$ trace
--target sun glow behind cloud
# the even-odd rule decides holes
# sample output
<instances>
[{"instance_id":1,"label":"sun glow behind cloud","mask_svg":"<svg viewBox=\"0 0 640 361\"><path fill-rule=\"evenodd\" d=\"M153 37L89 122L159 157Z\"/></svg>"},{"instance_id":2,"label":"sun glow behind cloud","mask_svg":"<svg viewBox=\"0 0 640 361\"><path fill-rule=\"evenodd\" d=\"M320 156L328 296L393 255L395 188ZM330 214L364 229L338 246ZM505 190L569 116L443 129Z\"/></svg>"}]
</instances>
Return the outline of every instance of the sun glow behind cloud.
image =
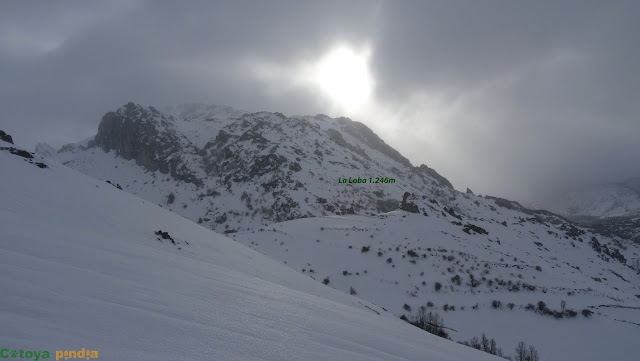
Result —
<instances>
[{"instance_id":1,"label":"sun glow behind cloud","mask_svg":"<svg viewBox=\"0 0 640 361\"><path fill-rule=\"evenodd\" d=\"M311 75L310 79L311 83L318 87L324 95L331 100L331 102L347 111L352 112L360 110L370 99L374 85L373 79L369 67L370 50L366 47L359 51L347 45L340 45L335 47L311 66Z\"/></svg>"},{"instance_id":2,"label":"sun glow behind cloud","mask_svg":"<svg viewBox=\"0 0 640 361\"><path fill-rule=\"evenodd\" d=\"M268 86L268 92L275 96L282 96L283 90L291 92L305 91L315 99L323 110L337 116L352 116L360 114L371 105L375 83L369 65L371 50L369 46L362 46L358 48L352 45L343 43L334 46L318 56L308 57L289 64L278 64L252 60L251 65L257 78Z\"/></svg>"}]
</instances>

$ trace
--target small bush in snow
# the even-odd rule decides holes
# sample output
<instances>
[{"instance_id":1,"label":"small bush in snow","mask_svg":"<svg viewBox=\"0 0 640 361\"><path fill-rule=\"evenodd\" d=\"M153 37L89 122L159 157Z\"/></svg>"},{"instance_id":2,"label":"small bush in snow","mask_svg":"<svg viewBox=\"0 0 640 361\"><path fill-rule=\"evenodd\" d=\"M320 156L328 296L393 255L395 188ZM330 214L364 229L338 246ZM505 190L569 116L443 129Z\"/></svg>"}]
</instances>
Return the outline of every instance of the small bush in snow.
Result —
<instances>
[{"instance_id":1,"label":"small bush in snow","mask_svg":"<svg viewBox=\"0 0 640 361\"><path fill-rule=\"evenodd\" d=\"M459 275L455 275L455 276L451 278L451 282L452 282L457 285L461 285L461 277Z\"/></svg>"},{"instance_id":2,"label":"small bush in snow","mask_svg":"<svg viewBox=\"0 0 640 361\"><path fill-rule=\"evenodd\" d=\"M538 351L531 345L527 348L526 344L522 341L518 343L518 344L515 350L515 355L513 359L515 361L538 361L540 360Z\"/></svg>"}]
</instances>

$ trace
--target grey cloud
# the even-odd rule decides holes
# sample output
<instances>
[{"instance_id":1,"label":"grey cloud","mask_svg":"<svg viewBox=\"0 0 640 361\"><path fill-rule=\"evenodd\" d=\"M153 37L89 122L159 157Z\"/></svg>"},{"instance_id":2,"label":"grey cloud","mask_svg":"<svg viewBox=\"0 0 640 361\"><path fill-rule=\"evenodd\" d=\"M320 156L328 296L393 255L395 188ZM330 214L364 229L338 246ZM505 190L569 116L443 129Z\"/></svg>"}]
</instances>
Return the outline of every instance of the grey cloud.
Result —
<instances>
[{"instance_id":1,"label":"grey cloud","mask_svg":"<svg viewBox=\"0 0 640 361\"><path fill-rule=\"evenodd\" d=\"M636 176L640 171L640 118L640 95L637 91L640 81L640 49L635 44L635 34L640 32L639 6L631 2L582 2L482 2L432 2L412 3L412 9L391 2L376 45L375 68L382 98L398 101L417 91L425 90L463 101L455 119L448 119L442 134L451 143L448 149L431 149L442 154L421 154L418 146L406 150L416 155L411 159L426 162L448 174L459 188L476 186L479 191L530 199L561 183L613 181ZM442 123L443 119L431 119L426 113L424 123Z\"/></svg>"},{"instance_id":2,"label":"grey cloud","mask_svg":"<svg viewBox=\"0 0 640 361\"><path fill-rule=\"evenodd\" d=\"M474 191L525 199L563 182L616 180L640 175L640 91L640 49L635 38L640 31L640 8L635 2L563 1L522 3L499 1L465 2L330 1L226 2L121 1L100 3L72 2L47 2L37 5L8 1L0 5L0 126L30 147L42 139L58 145L93 134L103 113L129 101L160 105L190 101L218 103L249 110L270 110L293 114L326 112L314 95L259 81L244 67L248 58L286 66L300 59L318 56L334 43L372 44L371 65L376 84L375 97L380 106L395 106L421 92L449 100L441 105L450 116L442 119L395 119L396 136L388 136L392 145L408 155L413 163L426 163L448 177L459 188L471 187ZM419 136L432 128L440 130L439 137L447 142L446 148Z\"/></svg>"}]
</instances>

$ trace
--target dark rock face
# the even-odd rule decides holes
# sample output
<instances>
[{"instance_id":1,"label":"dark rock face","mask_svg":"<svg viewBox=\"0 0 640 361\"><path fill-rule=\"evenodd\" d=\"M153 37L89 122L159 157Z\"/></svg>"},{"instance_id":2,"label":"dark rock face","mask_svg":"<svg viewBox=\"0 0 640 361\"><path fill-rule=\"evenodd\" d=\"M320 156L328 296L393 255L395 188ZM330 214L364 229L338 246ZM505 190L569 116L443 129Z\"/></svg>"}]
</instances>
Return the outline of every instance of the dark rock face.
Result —
<instances>
[{"instance_id":1,"label":"dark rock face","mask_svg":"<svg viewBox=\"0 0 640 361\"><path fill-rule=\"evenodd\" d=\"M272 205L271 208L273 211L274 219L278 222L280 222L300 218L302 218L302 215L299 210L299 204L290 197L287 196L282 198L278 197Z\"/></svg>"},{"instance_id":2,"label":"dark rock face","mask_svg":"<svg viewBox=\"0 0 640 361\"><path fill-rule=\"evenodd\" d=\"M215 220L216 223L221 224L227 221L227 215L228 214L224 213L222 215L217 217Z\"/></svg>"},{"instance_id":3,"label":"dark rock face","mask_svg":"<svg viewBox=\"0 0 640 361\"><path fill-rule=\"evenodd\" d=\"M124 111L121 109L116 112L110 112L104 115L98 129L98 133L94 139L95 145L99 146L105 151L115 150L118 156L128 160L135 159L138 164L152 171L160 170L164 173L168 173L168 167L153 156L163 150L151 140L159 134L156 128L151 114L147 113L142 107L129 103L124 107ZM170 148L172 144L164 144L164 148Z\"/></svg>"},{"instance_id":4,"label":"dark rock face","mask_svg":"<svg viewBox=\"0 0 640 361\"><path fill-rule=\"evenodd\" d=\"M495 202L495 204L501 207L513 210L521 211L530 214L532 214L532 212L528 212L526 211L530 211L524 207L516 201L512 201L505 199L497 197L489 196L485 196L485 198L489 199L493 199Z\"/></svg>"},{"instance_id":5,"label":"dark rock face","mask_svg":"<svg viewBox=\"0 0 640 361\"><path fill-rule=\"evenodd\" d=\"M456 214L455 210L452 208L444 207L445 212L446 212L453 217L458 219L461 220L462 220L462 216L458 214Z\"/></svg>"},{"instance_id":6,"label":"dark rock face","mask_svg":"<svg viewBox=\"0 0 640 361\"><path fill-rule=\"evenodd\" d=\"M415 213L419 213L419 208L415 203L411 202L407 202L407 200L410 196L411 195L409 192L405 192L403 196L403 199L400 206L400 209L408 212Z\"/></svg>"},{"instance_id":7,"label":"dark rock face","mask_svg":"<svg viewBox=\"0 0 640 361\"><path fill-rule=\"evenodd\" d=\"M247 180L251 179L254 177L263 175L272 172L280 167L284 163L286 162L286 158L283 156L279 156L275 154L268 154L268 155L256 157L254 162L250 168Z\"/></svg>"},{"instance_id":8,"label":"dark rock face","mask_svg":"<svg viewBox=\"0 0 640 361\"><path fill-rule=\"evenodd\" d=\"M356 214L355 210L353 206L349 207L345 207L341 208L341 212L343 215L352 214Z\"/></svg>"},{"instance_id":9,"label":"dark rock face","mask_svg":"<svg viewBox=\"0 0 640 361\"><path fill-rule=\"evenodd\" d=\"M19 149L12 147L0 147L0 150L8 150L11 154L19 156L27 159L31 159L34 158L32 154L32 153L26 151L21 149Z\"/></svg>"},{"instance_id":10,"label":"dark rock face","mask_svg":"<svg viewBox=\"0 0 640 361\"><path fill-rule=\"evenodd\" d=\"M481 234L488 235L488 232L483 228L482 227L471 224L466 224L463 229L464 232L468 234L473 234L470 232L474 232L476 234Z\"/></svg>"},{"instance_id":11,"label":"dark rock face","mask_svg":"<svg viewBox=\"0 0 640 361\"><path fill-rule=\"evenodd\" d=\"M399 205L397 200L393 199L388 199L386 200L377 200L376 203L376 211L381 213L385 213L393 211L399 208Z\"/></svg>"},{"instance_id":12,"label":"dark rock face","mask_svg":"<svg viewBox=\"0 0 640 361\"><path fill-rule=\"evenodd\" d=\"M171 121L152 107L146 108L131 102L116 111L105 114L98 128L98 135L89 143L89 147L97 146L106 151L115 150L117 155L127 160L134 159L137 164L150 171L159 171L165 174L170 174L175 179L198 185L203 183L183 163L180 153L184 148L172 127Z\"/></svg>"},{"instance_id":13,"label":"dark rock face","mask_svg":"<svg viewBox=\"0 0 640 361\"><path fill-rule=\"evenodd\" d=\"M156 231L155 230L154 234L159 236L163 239L170 239L168 240L174 241L174 239L170 236L168 232L160 230Z\"/></svg>"},{"instance_id":14,"label":"dark rock face","mask_svg":"<svg viewBox=\"0 0 640 361\"><path fill-rule=\"evenodd\" d=\"M2 140L8 143L13 144L14 144L11 135L8 134L1 130L0 131L0 140Z\"/></svg>"},{"instance_id":15,"label":"dark rock face","mask_svg":"<svg viewBox=\"0 0 640 361\"><path fill-rule=\"evenodd\" d=\"M291 162L289 165L289 169L295 172L298 172L302 170L302 168L298 162Z\"/></svg>"},{"instance_id":16,"label":"dark rock face","mask_svg":"<svg viewBox=\"0 0 640 361\"><path fill-rule=\"evenodd\" d=\"M225 143L231 139L232 137L232 135L228 133L223 130L220 130L215 139L215 142L218 143Z\"/></svg>"},{"instance_id":17,"label":"dark rock face","mask_svg":"<svg viewBox=\"0 0 640 361\"><path fill-rule=\"evenodd\" d=\"M41 162L35 162L34 159L34 154L30 152L20 149L13 147L0 147L0 151L7 151L11 154L24 158L24 160L30 162L28 163L33 164L42 169L47 168L49 167L45 164Z\"/></svg>"}]
</instances>

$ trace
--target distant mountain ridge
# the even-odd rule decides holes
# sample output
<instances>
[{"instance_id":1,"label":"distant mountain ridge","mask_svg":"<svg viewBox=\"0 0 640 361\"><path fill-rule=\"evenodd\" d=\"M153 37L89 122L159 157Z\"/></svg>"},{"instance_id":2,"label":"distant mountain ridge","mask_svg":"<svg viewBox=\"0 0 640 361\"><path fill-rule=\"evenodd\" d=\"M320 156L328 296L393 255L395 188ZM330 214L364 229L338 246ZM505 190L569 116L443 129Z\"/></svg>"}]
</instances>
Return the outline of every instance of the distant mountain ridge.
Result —
<instances>
[{"instance_id":1,"label":"distant mountain ridge","mask_svg":"<svg viewBox=\"0 0 640 361\"><path fill-rule=\"evenodd\" d=\"M637 178L617 183L608 183L576 188L568 191L555 198L550 204L551 209L558 213L574 217L586 216L597 217L618 217L636 214L640 214L640 179Z\"/></svg>"},{"instance_id":2,"label":"distant mountain ridge","mask_svg":"<svg viewBox=\"0 0 640 361\"><path fill-rule=\"evenodd\" d=\"M633 240L640 243L640 178L633 178L622 182L599 184L575 188L565 192L548 203L549 208L555 212L564 215L572 220L590 228L595 231L607 236Z\"/></svg>"}]
</instances>

